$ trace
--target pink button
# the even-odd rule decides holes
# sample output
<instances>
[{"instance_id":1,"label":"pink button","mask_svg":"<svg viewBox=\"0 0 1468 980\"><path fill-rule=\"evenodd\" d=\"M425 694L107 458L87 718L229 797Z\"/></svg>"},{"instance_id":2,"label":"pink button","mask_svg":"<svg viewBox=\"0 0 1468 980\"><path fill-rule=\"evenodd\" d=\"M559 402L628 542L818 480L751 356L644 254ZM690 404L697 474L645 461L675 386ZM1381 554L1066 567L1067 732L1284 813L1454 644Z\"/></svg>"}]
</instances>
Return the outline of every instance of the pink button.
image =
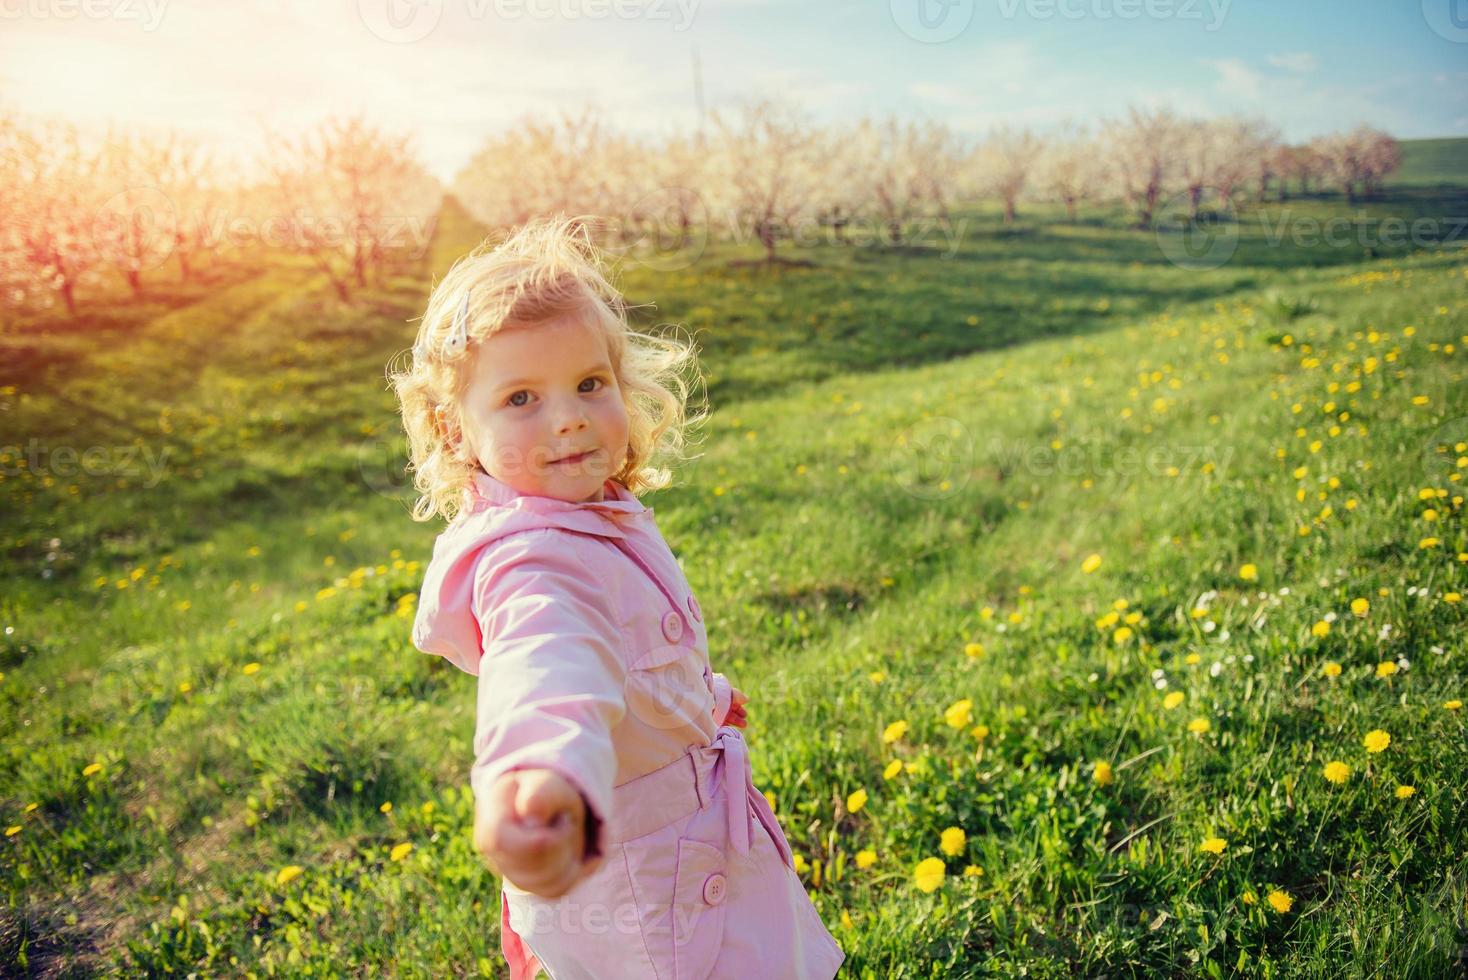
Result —
<instances>
[{"instance_id":1,"label":"pink button","mask_svg":"<svg viewBox=\"0 0 1468 980\"><path fill-rule=\"evenodd\" d=\"M702 622L701 610L695 596L689 595L687 602L689 609L695 620Z\"/></svg>"},{"instance_id":2,"label":"pink button","mask_svg":"<svg viewBox=\"0 0 1468 980\"><path fill-rule=\"evenodd\" d=\"M706 903L712 906L716 906L722 902L725 896L726 884L726 877L721 873L716 873L709 876L706 880L703 887L703 897Z\"/></svg>"},{"instance_id":3,"label":"pink button","mask_svg":"<svg viewBox=\"0 0 1468 980\"><path fill-rule=\"evenodd\" d=\"M667 640L672 643L676 643L681 639L683 631L683 621L676 611L669 611L662 619L662 629Z\"/></svg>"}]
</instances>

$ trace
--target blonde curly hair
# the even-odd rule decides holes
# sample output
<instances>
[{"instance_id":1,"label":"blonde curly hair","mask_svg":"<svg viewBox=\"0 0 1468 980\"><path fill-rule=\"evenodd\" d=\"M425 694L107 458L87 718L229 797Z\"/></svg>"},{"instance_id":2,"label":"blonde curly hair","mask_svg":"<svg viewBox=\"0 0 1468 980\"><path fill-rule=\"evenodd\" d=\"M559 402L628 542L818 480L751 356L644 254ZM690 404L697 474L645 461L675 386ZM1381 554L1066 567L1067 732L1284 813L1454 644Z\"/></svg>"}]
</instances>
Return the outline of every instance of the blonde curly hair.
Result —
<instances>
[{"instance_id":1,"label":"blonde curly hair","mask_svg":"<svg viewBox=\"0 0 1468 980\"><path fill-rule=\"evenodd\" d=\"M686 408L691 386L685 371L700 383L695 347L678 339L638 332L627 323L627 304L604 270L605 258L594 242L603 220L594 216L557 214L532 220L510 231L501 243L488 238L458 260L431 292L412 353L405 369L387 371L397 397L407 438L413 483L420 495L411 510L414 521L427 521L438 515L451 522L467 508L477 463L462 453L453 435L463 430L462 398L468 386L474 346L510 324L538 324L568 315L583 316L602 327L629 421L629 443L625 464L612 478L634 494L670 484L671 470L654 464L664 456L682 459L688 430L708 419L706 411L689 418ZM457 314L467 294L467 345L450 344Z\"/></svg>"}]
</instances>

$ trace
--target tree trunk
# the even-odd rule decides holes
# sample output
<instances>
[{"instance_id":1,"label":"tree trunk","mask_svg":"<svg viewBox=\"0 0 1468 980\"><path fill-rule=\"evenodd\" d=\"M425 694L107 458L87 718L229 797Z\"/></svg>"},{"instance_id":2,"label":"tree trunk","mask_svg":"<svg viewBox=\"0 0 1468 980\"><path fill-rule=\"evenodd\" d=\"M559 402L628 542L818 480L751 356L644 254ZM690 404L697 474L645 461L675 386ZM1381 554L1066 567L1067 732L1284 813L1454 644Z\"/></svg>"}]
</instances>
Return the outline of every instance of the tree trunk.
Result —
<instances>
[{"instance_id":1,"label":"tree trunk","mask_svg":"<svg viewBox=\"0 0 1468 980\"><path fill-rule=\"evenodd\" d=\"M758 232L759 238L766 251L766 263L773 264L775 260L776 244L773 223L763 218L759 223Z\"/></svg>"},{"instance_id":2,"label":"tree trunk","mask_svg":"<svg viewBox=\"0 0 1468 980\"><path fill-rule=\"evenodd\" d=\"M1016 207L1014 198L1010 196L1005 197L1004 220L1004 225L1011 226L1014 222L1016 215Z\"/></svg>"}]
</instances>

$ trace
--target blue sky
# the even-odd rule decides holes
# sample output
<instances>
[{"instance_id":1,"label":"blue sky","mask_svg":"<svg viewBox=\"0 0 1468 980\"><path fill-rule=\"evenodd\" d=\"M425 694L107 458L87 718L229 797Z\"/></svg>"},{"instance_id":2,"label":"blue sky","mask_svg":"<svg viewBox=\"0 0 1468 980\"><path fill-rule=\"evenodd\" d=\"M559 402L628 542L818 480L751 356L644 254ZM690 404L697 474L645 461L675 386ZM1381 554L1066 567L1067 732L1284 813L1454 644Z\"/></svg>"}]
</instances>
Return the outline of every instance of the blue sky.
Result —
<instances>
[{"instance_id":1,"label":"blue sky","mask_svg":"<svg viewBox=\"0 0 1468 980\"><path fill-rule=\"evenodd\" d=\"M413 132L429 167L447 180L488 133L525 115L595 104L617 125L647 135L696 125L692 62L698 52L707 108L720 109L752 95L792 98L823 122L888 112L943 121L974 138L1000 122L1046 128L1123 112L1128 105L1163 105L1201 117L1236 112L1265 116L1296 140L1367 121L1402 137L1468 135L1468 4L1463 0L1268 2L1261 0L920 0L764 0L273 0L225 5L208 0L94 0L90 15L76 12L81 0L0 0L0 104L96 126L178 127L247 154L263 124L291 131L333 112L364 111L385 126ZM1463 28L1449 16L1456 2Z\"/></svg>"}]
</instances>

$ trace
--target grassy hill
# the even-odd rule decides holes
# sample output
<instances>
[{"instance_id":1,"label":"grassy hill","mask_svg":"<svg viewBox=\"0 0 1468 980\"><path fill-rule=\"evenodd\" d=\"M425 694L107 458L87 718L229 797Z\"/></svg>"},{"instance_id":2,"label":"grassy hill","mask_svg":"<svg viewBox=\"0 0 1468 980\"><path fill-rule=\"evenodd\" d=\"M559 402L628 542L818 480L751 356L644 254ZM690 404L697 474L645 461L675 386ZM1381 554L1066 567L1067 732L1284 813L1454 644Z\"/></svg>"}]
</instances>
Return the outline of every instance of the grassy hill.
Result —
<instances>
[{"instance_id":1,"label":"grassy hill","mask_svg":"<svg viewBox=\"0 0 1468 980\"><path fill-rule=\"evenodd\" d=\"M895 249L808 246L809 267L730 266L757 249L711 244L673 273L629 264L624 285L646 324L681 323L702 344L714 417L679 485L646 497L702 601L715 665L749 694L751 755L853 977L1118 974L1443 975L1460 954L1468 875L1464 648L1468 547L1463 522L1468 251L1450 240L1381 241L1385 218L1460 215L1464 191L1407 189L1348 213L1331 199L1267 206L1190 252L1099 213L1074 227L1037 208L1006 232L990 210L968 211L961 240ZM276 258L220 262L203 285L159 291L147 305L95 305L81 328L41 316L7 321L0 340L27 359L0 386L7 435L0 491L0 700L5 972L48 974L500 973L497 888L468 845L473 680L409 645L413 599L437 528L411 522L385 363L409 345L429 280L481 235L452 205L424 262L344 305L308 267ZM1344 219L1341 243L1311 243L1300 228ZM946 872L940 888L919 890L913 870L935 858Z\"/></svg>"},{"instance_id":2,"label":"grassy hill","mask_svg":"<svg viewBox=\"0 0 1468 980\"><path fill-rule=\"evenodd\" d=\"M1405 140L1401 142L1402 166L1390 181L1394 187L1418 187L1468 184L1468 138L1457 137L1440 139Z\"/></svg>"}]
</instances>

